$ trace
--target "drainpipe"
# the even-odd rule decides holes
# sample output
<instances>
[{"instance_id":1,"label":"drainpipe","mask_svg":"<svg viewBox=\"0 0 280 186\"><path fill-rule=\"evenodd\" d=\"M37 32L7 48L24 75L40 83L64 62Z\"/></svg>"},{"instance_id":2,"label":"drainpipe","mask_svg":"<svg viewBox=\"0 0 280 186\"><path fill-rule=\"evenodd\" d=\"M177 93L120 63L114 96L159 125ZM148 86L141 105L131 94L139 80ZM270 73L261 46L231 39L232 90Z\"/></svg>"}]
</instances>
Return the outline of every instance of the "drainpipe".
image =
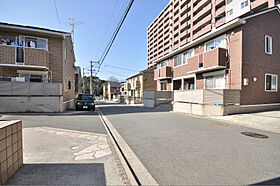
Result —
<instances>
[{"instance_id":1,"label":"drainpipe","mask_svg":"<svg viewBox=\"0 0 280 186\"><path fill-rule=\"evenodd\" d=\"M227 77L226 88L229 89L230 89L230 40L229 36L233 35L234 33L233 31L231 34L227 34L226 37L227 46L228 46L227 48L228 50L226 58L226 79Z\"/></svg>"}]
</instances>

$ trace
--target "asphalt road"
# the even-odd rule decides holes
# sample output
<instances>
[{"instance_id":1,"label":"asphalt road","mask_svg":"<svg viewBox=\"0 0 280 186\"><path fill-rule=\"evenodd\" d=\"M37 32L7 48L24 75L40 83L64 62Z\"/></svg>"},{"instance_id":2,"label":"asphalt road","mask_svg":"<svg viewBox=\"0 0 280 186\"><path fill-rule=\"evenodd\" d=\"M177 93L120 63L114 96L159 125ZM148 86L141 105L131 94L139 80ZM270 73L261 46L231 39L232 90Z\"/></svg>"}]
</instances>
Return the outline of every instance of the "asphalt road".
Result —
<instances>
[{"instance_id":1,"label":"asphalt road","mask_svg":"<svg viewBox=\"0 0 280 186\"><path fill-rule=\"evenodd\" d=\"M59 128L64 129L81 131L86 132L91 132L96 133L107 134L105 129L97 113L98 112L86 111L68 111L64 113L44 113L40 114L34 113L30 114L26 113L22 113L10 115L7 115L3 118L9 120L18 119L23 121L23 128L44 127Z\"/></svg>"},{"instance_id":2,"label":"asphalt road","mask_svg":"<svg viewBox=\"0 0 280 186\"><path fill-rule=\"evenodd\" d=\"M224 126L212 125L222 123L210 120L167 112L158 112L153 109L113 104L98 105L101 110L108 118L144 165L155 179L161 185L232 185L255 184L280 184L280 135L276 133L268 132L231 124ZM254 132L267 135L269 139L260 139L242 135L241 132Z\"/></svg>"}]
</instances>

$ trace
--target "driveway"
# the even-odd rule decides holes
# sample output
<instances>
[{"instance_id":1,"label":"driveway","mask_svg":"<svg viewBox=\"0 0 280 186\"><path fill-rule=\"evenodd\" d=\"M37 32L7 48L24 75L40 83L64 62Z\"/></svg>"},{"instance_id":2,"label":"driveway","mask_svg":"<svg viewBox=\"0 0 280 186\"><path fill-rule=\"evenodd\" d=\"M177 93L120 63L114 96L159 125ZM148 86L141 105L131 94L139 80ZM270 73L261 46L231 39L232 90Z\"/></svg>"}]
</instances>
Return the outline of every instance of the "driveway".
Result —
<instances>
[{"instance_id":1,"label":"driveway","mask_svg":"<svg viewBox=\"0 0 280 186\"><path fill-rule=\"evenodd\" d=\"M27 114L5 115L4 119L9 120L18 119L23 121L23 154L24 166L6 183L9 185L95 185L123 185L122 179L119 173L119 168L117 167L116 160L105 129L97 113L84 111L79 112L73 111L59 114Z\"/></svg>"},{"instance_id":2,"label":"driveway","mask_svg":"<svg viewBox=\"0 0 280 186\"><path fill-rule=\"evenodd\" d=\"M249 128L242 126L225 123L166 112L159 112L154 109L132 106L113 104L104 104L98 106L110 121L151 174L160 185L226 185L261 184L276 183L280 184L280 134ZM240 133L242 132L251 132L266 135L267 139L249 137Z\"/></svg>"}]
</instances>

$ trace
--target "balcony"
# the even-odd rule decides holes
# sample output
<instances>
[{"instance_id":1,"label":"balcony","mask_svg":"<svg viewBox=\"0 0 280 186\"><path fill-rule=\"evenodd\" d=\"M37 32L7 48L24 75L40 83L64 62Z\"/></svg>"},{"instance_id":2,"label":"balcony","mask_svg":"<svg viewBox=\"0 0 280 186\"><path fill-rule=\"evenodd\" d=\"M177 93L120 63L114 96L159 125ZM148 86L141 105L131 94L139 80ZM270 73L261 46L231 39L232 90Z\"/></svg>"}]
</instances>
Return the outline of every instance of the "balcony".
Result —
<instances>
[{"instance_id":1,"label":"balcony","mask_svg":"<svg viewBox=\"0 0 280 186\"><path fill-rule=\"evenodd\" d=\"M197 62L197 70L192 71L189 73L199 73L208 71L213 70L220 69L224 69L226 65L226 54L227 50L222 48L216 48L198 55L188 59L192 61L194 61L193 60Z\"/></svg>"},{"instance_id":2,"label":"balcony","mask_svg":"<svg viewBox=\"0 0 280 186\"><path fill-rule=\"evenodd\" d=\"M155 80L164 79L168 79L172 78L172 67L167 66L165 67L157 68L154 72L154 78Z\"/></svg>"},{"instance_id":3,"label":"balcony","mask_svg":"<svg viewBox=\"0 0 280 186\"><path fill-rule=\"evenodd\" d=\"M24 47L24 59L23 63L16 63L17 47L15 46L0 45L0 66L14 67L33 68L38 68L45 69L49 67L49 54L47 50L42 49L30 48Z\"/></svg>"}]
</instances>

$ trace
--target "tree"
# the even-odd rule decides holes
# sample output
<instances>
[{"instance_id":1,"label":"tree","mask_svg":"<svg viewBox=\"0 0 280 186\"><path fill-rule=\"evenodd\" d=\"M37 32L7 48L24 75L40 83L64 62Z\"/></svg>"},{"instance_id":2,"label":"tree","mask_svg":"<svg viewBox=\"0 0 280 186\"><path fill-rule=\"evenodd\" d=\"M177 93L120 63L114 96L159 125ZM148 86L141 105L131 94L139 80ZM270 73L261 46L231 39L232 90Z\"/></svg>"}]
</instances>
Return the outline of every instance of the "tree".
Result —
<instances>
[{"instance_id":1,"label":"tree","mask_svg":"<svg viewBox=\"0 0 280 186\"><path fill-rule=\"evenodd\" d=\"M116 77L112 76L110 76L108 80L109 81L115 82L119 82L119 81Z\"/></svg>"}]
</instances>

